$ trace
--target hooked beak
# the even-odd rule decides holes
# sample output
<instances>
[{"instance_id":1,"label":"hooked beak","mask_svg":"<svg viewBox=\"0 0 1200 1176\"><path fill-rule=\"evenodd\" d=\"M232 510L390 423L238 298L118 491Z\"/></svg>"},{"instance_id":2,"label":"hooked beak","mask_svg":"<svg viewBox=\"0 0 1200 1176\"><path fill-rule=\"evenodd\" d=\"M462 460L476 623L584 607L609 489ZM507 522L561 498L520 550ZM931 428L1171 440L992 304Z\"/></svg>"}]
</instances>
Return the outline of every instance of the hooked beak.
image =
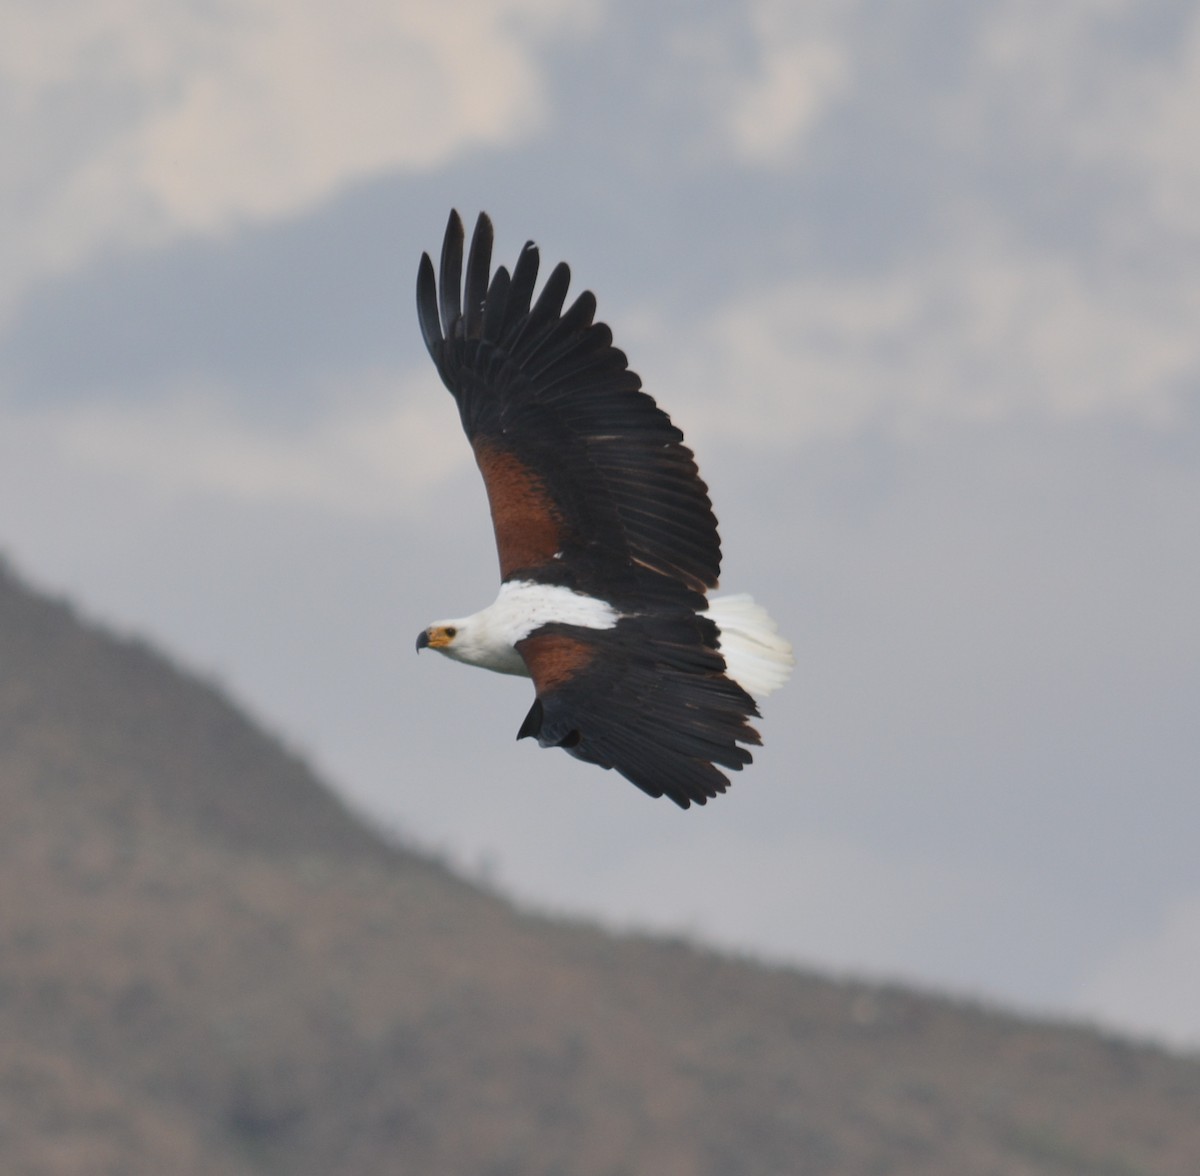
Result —
<instances>
[{"instance_id":1,"label":"hooked beak","mask_svg":"<svg viewBox=\"0 0 1200 1176\"><path fill-rule=\"evenodd\" d=\"M455 628L441 625L434 625L425 629L418 637L416 643L417 651L427 648L442 650L451 645L456 632Z\"/></svg>"}]
</instances>

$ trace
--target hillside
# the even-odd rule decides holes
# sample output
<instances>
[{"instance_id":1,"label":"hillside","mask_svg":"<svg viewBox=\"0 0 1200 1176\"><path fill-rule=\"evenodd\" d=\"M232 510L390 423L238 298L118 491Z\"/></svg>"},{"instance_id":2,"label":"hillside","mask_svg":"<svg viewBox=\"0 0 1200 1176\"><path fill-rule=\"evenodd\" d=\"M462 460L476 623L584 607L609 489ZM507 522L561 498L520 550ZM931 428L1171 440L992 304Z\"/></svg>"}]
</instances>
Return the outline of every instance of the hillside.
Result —
<instances>
[{"instance_id":1,"label":"hillside","mask_svg":"<svg viewBox=\"0 0 1200 1176\"><path fill-rule=\"evenodd\" d=\"M1200 1063L1070 1027L1036 1023L905 991L851 984L751 964L678 943L623 936L527 915L421 857L387 845L348 815L305 765L240 715L217 691L181 673L148 647L104 633L0 570L0 1172L53 1174L466 1173L520 1176L835 1174L1193 1176L1200 1168Z\"/></svg>"}]
</instances>

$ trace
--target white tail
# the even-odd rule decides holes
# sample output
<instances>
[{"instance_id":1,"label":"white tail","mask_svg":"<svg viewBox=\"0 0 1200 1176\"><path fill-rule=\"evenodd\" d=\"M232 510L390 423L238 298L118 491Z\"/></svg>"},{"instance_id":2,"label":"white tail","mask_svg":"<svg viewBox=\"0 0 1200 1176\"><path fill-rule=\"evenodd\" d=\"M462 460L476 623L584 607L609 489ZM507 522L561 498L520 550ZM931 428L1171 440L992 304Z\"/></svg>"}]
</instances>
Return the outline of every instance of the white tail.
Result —
<instances>
[{"instance_id":1,"label":"white tail","mask_svg":"<svg viewBox=\"0 0 1200 1176\"><path fill-rule=\"evenodd\" d=\"M727 674L748 692L757 697L762 697L781 687L787 680L795 663L790 643L780 636L776 625L765 609L754 601L748 593L711 597L708 603L708 614L720 631L718 647L726 662Z\"/></svg>"}]
</instances>

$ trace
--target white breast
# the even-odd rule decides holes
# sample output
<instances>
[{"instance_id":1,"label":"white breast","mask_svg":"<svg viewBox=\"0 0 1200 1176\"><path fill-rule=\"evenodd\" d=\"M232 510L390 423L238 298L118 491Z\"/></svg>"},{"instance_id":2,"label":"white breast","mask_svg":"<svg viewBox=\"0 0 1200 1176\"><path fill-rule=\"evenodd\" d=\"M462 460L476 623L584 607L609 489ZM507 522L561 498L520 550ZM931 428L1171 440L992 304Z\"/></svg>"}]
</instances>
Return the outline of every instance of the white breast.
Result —
<instances>
[{"instance_id":1,"label":"white breast","mask_svg":"<svg viewBox=\"0 0 1200 1176\"><path fill-rule=\"evenodd\" d=\"M452 646L444 651L453 658L502 673L528 676L528 669L514 646L541 626L554 622L595 629L606 629L615 626L621 615L607 602L565 588L522 581L512 581L502 585L495 603L459 623L460 633Z\"/></svg>"}]
</instances>

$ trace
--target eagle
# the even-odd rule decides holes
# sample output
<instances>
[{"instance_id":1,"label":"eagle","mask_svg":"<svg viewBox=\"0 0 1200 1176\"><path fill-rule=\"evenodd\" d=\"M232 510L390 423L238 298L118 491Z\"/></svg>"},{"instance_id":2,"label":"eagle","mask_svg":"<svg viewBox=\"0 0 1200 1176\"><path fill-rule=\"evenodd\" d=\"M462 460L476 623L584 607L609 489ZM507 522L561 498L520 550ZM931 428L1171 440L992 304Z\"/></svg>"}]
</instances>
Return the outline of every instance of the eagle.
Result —
<instances>
[{"instance_id":1,"label":"eagle","mask_svg":"<svg viewBox=\"0 0 1200 1176\"><path fill-rule=\"evenodd\" d=\"M704 804L728 788L727 771L741 771L762 739L749 720L760 715L755 700L784 684L792 668L792 651L765 610L747 595L707 596L717 586L722 550L708 490L681 432L645 390L605 324L595 320L596 298L587 290L565 308L571 273L565 262L553 268L535 299L540 250L527 241L511 273L501 265L492 274L493 225L485 212L479 215L463 271L465 232L457 211L450 212L437 275L428 253L421 257L415 290L423 342L453 398L485 484L499 559L501 584L495 603L471 616L434 622L421 632L415 645L468 664L532 679L536 697L517 734L622 775L651 797L667 796L682 808Z\"/></svg>"}]
</instances>

